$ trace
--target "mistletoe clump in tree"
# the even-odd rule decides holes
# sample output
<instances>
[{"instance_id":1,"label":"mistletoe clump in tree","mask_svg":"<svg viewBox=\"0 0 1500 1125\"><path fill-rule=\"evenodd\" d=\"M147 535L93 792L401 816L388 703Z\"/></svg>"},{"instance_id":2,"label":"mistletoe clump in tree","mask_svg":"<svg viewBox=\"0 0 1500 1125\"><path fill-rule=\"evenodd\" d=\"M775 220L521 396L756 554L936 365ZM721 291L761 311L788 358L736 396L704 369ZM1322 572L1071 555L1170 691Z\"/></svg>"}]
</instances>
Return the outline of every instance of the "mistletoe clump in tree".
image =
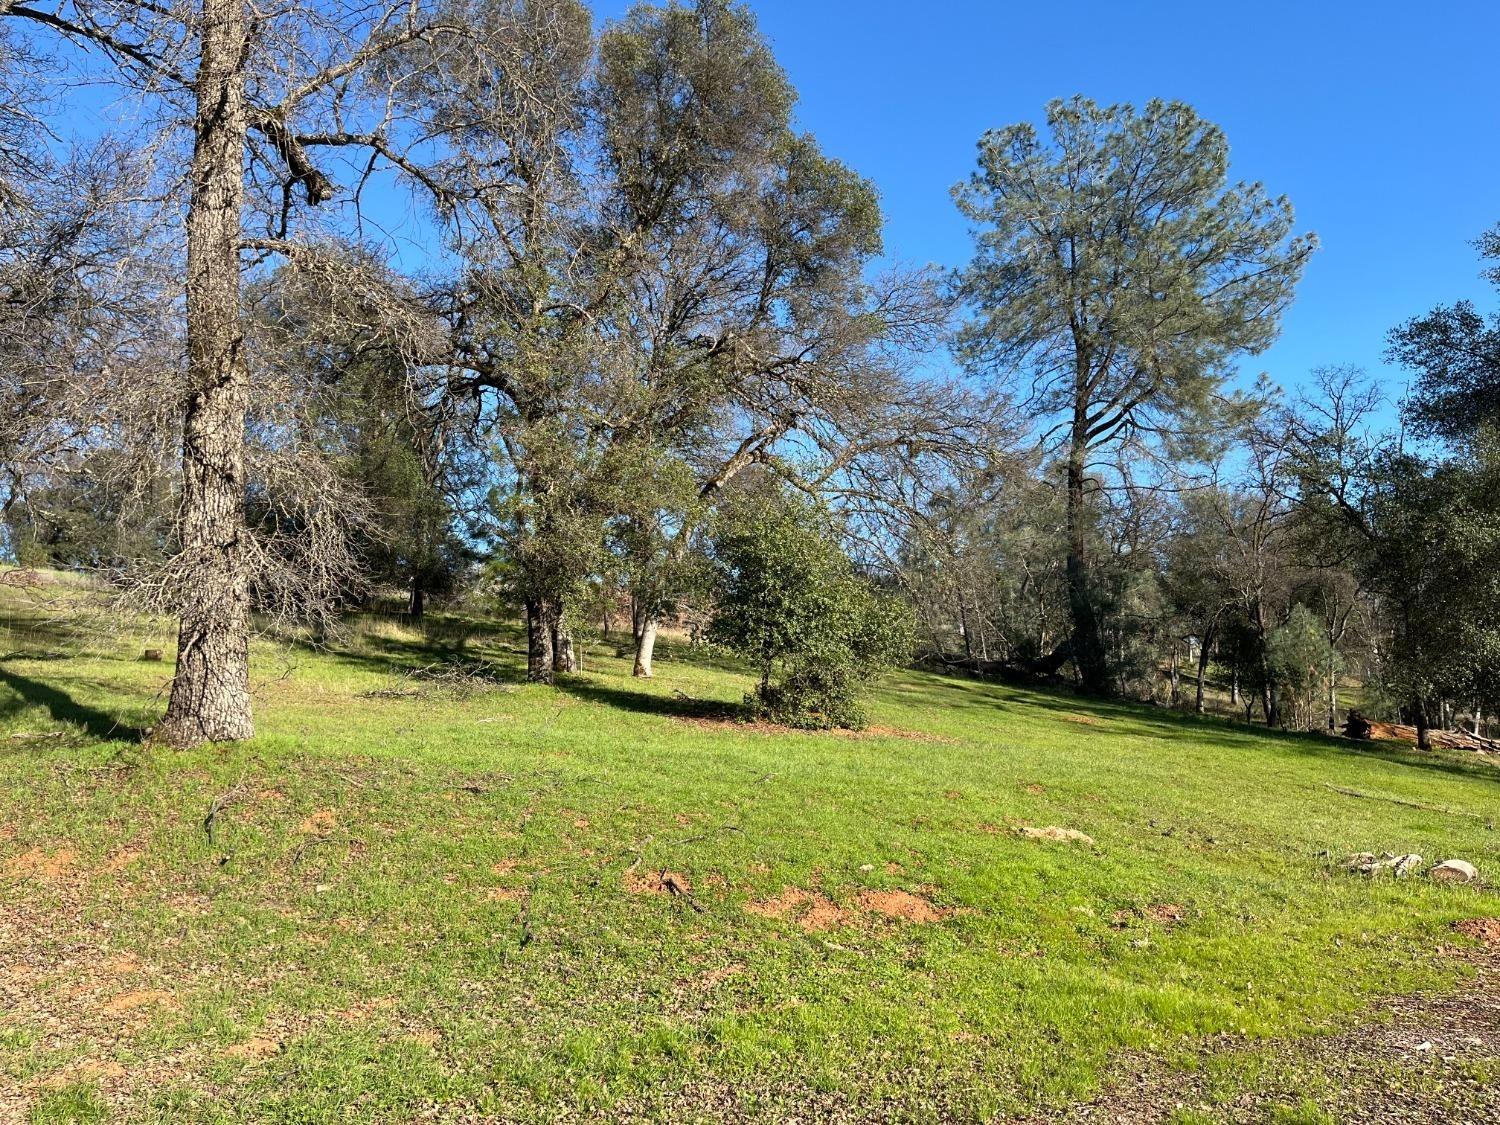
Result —
<instances>
[{"instance_id":1,"label":"mistletoe clump in tree","mask_svg":"<svg viewBox=\"0 0 1500 1125\"><path fill-rule=\"evenodd\" d=\"M886 595L858 574L836 539L828 515L813 502L764 485L734 498L721 512L711 548L716 574L716 605L709 638L756 662L759 685L745 700L751 715L805 728L862 727L866 721L861 697L878 676L909 653L912 633L911 611L905 602Z\"/></svg>"}]
</instances>

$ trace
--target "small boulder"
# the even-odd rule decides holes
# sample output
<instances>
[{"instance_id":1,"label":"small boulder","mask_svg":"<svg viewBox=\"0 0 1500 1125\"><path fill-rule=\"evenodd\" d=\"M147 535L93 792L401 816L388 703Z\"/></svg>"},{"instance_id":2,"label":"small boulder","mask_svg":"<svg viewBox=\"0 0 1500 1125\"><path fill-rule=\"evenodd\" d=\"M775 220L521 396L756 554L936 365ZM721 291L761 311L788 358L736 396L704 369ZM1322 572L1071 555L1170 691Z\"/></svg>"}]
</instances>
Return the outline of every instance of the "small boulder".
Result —
<instances>
[{"instance_id":1,"label":"small boulder","mask_svg":"<svg viewBox=\"0 0 1500 1125\"><path fill-rule=\"evenodd\" d=\"M158 648L149 648L144 650L140 660L147 662L162 662L164 657L163 650Z\"/></svg>"},{"instance_id":2,"label":"small boulder","mask_svg":"<svg viewBox=\"0 0 1500 1125\"><path fill-rule=\"evenodd\" d=\"M1380 857L1370 853L1358 853L1347 858L1342 865L1347 869L1365 875L1374 876L1385 870L1390 870L1395 877L1400 878L1419 868L1423 861L1421 856L1413 853L1398 855L1387 853Z\"/></svg>"},{"instance_id":3,"label":"small boulder","mask_svg":"<svg viewBox=\"0 0 1500 1125\"><path fill-rule=\"evenodd\" d=\"M1476 868L1468 862L1460 859L1451 859L1437 864L1429 870L1428 874L1431 879L1444 882L1471 882L1479 877Z\"/></svg>"}]
</instances>

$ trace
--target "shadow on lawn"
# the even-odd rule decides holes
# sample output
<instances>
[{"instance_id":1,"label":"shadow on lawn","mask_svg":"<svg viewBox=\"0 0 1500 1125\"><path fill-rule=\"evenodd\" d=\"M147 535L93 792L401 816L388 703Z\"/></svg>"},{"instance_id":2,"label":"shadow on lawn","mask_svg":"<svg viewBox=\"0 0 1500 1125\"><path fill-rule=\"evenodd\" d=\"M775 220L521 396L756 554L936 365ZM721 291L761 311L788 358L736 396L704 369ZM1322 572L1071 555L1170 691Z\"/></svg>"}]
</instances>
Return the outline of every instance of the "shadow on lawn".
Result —
<instances>
[{"instance_id":1,"label":"shadow on lawn","mask_svg":"<svg viewBox=\"0 0 1500 1125\"><path fill-rule=\"evenodd\" d=\"M738 705L726 701L706 700L683 696L664 696L652 692L633 690L583 676L559 677L557 689L583 701L593 702L632 712L673 718L718 721L733 721L741 715Z\"/></svg>"},{"instance_id":2,"label":"shadow on lawn","mask_svg":"<svg viewBox=\"0 0 1500 1125\"><path fill-rule=\"evenodd\" d=\"M1225 748L1292 750L1304 756L1344 761L1352 758L1377 759L1400 766L1500 784L1500 769L1483 759L1459 757L1460 752L1424 752L1390 743L1374 742L1360 743L1320 732L1271 730L1217 716L1178 712L1143 704L1089 699L1081 696L1055 695L1034 691L1029 693L1029 701L1040 709L1063 715L1081 715L1097 721L1100 725L1081 725L1080 736L1098 738L1125 735L1202 743L1206 738Z\"/></svg>"},{"instance_id":3,"label":"shadow on lawn","mask_svg":"<svg viewBox=\"0 0 1500 1125\"><path fill-rule=\"evenodd\" d=\"M41 682L0 667L0 682L19 694L21 705L45 707L54 721L78 726L92 738L102 741L126 740L139 741L143 736L143 730L119 720L107 713L77 701L64 691ZM20 711L20 706L13 705L0 710L0 718L5 717L6 711Z\"/></svg>"}]
</instances>

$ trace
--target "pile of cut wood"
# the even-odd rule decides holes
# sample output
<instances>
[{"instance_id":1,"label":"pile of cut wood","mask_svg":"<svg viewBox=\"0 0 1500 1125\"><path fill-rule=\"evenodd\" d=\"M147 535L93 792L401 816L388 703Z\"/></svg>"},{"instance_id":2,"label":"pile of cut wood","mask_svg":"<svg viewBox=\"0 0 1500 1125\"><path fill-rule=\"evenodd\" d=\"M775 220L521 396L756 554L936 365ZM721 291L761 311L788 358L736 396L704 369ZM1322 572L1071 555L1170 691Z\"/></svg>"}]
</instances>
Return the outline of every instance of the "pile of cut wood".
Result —
<instances>
[{"instance_id":1,"label":"pile of cut wood","mask_svg":"<svg viewBox=\"0 0 1500 1125\"><path fill-rule=\"evenodd\" d=\"M1500 754L1500 741L1479 736L1459 730L1434 730L1428 732L1433 746L1491 754ZM1369 720L1370 738L1380 740L1401 741L1415 744L1418 740L1416 726Z\"/></svg>"}]
</instances>

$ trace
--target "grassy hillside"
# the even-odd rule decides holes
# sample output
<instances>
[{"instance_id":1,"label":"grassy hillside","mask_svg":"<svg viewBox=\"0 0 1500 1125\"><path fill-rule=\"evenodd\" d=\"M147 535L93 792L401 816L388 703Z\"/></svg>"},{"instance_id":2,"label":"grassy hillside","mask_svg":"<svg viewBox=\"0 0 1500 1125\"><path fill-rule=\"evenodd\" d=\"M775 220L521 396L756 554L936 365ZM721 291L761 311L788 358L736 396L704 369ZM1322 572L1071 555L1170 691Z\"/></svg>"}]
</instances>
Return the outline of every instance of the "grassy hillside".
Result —
<instances>
[{"instance_id":1,"label":"grassy hillside","mask_svg":"<svg viewBox=\"0 0 1500 1125\"><path fill-rule=\"evenodd\" d=\"M1354 1086L1413 1088L1422 1106L1498 1112L1496 1043L1415 1072L1393 1055L1348 1076L1283 1038L1349 1032L1380 997L1470 989L1488 962L1455 922L1500 914L1493 890L1347 875L1330 858L1366 850L1461 856L1500 874L1500 771L1475 759L1281 736L1153 711L913 673L894 678L879 695L872 730L857 736L746 728L721 718L749 681L738 669L668 649L655 682L637 683L610 646L591 645L585 671L553 690L521 685L518 637L477 623L442 622L427 633L372 625L326 653L264 644L256 654L259 737L247 745L185 753L141 749L134 735L160 712L171 637L89 614L86 593L0 589L0 1120L555 1120L561 1113L670 1120L777 1118L798 1105L804 1119L957 1119L1058 1114L1139 1072L1192 1073L1189 1104L1156 1106L1179 1121L1276 1114L1278 1120L1326 1120ZM1027 837L1024 827L1074 829L1093 842ZM165 664L138 660L145 646L167 647Z\"/></svg>"}]
</instances>

